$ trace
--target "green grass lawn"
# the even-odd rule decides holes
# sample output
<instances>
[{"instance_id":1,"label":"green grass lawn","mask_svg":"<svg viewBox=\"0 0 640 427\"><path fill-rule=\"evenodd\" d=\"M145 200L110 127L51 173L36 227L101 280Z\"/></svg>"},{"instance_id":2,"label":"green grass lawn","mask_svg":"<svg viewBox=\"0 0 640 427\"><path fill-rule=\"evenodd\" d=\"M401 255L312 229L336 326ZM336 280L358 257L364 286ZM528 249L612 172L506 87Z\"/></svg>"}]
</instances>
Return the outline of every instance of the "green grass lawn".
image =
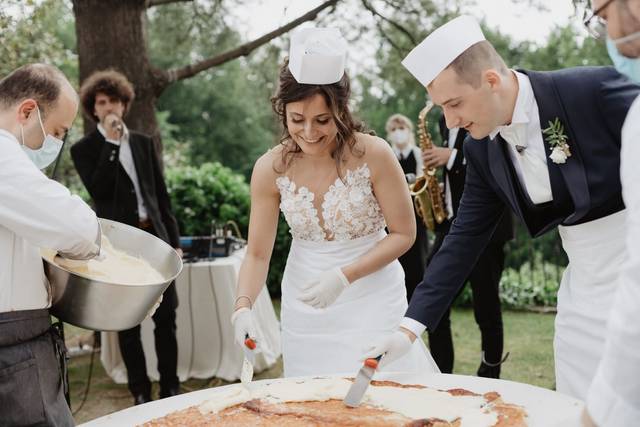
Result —
<instances>
[{"instance_id":1,"label":"green grass lawn","mask_svg":"<svg viewBox=\"0 0 640 427\"><path fill-rule=\"evenodd\" d=\"M511 351L510 359L503 365L502 378L515 381L528 383L547 388L553 388L554 382L552 341L554 315L518 312L504 312L505 336L505 351ZM95 354L91 386L87 401L74 418L78 424L131 406L132 399L125 385L115 384L106 374L99 360L99 354ZM455 350L455 360L454 373L466 375L474 375L480 362L480 335L471 310L455 309L452 313L452 320ZM69 369L72 409L77 410L84 392L90 361L89 354L71 358ZM204 380L190 380L182 384L182 391L186 392L228 384L220 379L213 378ZM281 359L274 367L255 376L256 379L278 378L282 372ZM72 338L83 331L70 326L66 328L67 338ZM279 305L274 301L275 308L279 313ZM157 384L154 384L154 393L157 393Z\"/></svg>"},{"instance_id":2,"label":"green grass lawn","mask_svg":"<svg viewBox=\"0 0 640 427\"><path fill-rule=\"evenodd\" d=\"M503 320L505 331L504 352L510 352L510 356L502 367L501 378L509 380L531 384L550 389L554 389L554 375L553 352L554 314L545 314L512 311L503 313ZM454 374L475 375L481 360L480 333L474 319L472 310L464 310L458 309L452 311L452 324L455 354Z\"/></svg>"}]
</instances>

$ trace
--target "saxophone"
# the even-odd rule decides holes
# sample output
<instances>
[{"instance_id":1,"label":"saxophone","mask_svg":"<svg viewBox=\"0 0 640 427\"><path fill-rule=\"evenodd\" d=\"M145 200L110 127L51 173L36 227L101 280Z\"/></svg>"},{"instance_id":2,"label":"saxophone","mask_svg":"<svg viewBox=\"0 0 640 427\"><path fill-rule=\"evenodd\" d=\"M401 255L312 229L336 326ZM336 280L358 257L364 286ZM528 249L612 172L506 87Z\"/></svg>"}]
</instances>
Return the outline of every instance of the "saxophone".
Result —
<instances>
[{"instance_id":1,"label":"saxophone","mask_svg":"<svg viewBox=\"0 0 640 427\"><path fill-rule=\"evenodd\" d=\"M425 165L423 169L423 175L418 178L415 183L410 186L410 193L414 198L414 202L417 212L429 230L434 231L436 223L441 224L447 217L441 192L436 176L436 168L430 168ZM426 106L420 112L418 118L418 131L421 151L433 148L433 143L429 132L427 126L426 116L433 106L432 102L428 101Z\"/></svg>"}]
</instances>

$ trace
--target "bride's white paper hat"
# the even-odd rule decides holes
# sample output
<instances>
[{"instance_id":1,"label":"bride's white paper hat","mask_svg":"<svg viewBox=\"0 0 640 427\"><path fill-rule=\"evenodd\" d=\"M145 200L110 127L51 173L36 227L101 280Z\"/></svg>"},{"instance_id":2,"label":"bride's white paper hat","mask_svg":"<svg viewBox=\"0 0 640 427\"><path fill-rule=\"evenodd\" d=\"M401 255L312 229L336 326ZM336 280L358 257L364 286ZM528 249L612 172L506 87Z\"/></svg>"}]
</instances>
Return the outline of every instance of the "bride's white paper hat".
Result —
<instances>
[{"instance_id":1,"label":"bride's white paper hat","mask_svg":"<svg viewBox=\"0 0 640 427\"><path fill-rule=\"evenodd\" d=\"M337 28L306 28L294 32L291 38L289 61L289 69L298 83L305 84L330 84L339 81L344 74L347 48L347 44Z\"/></svg>"},{"instance_id":2,"label":"bride's white paper hat","mask_svg":"<svg viewBox=\"0 0 640 427\"><path fill-rule=\"evenodd\" d=\"M462 15L448 22L435 30L430 34L408 54L402 62L403 66L425 87L430 84L433 80L461 54L471 46L485 39L479 24L472 16Z\"/></svg>"}]
</instances>

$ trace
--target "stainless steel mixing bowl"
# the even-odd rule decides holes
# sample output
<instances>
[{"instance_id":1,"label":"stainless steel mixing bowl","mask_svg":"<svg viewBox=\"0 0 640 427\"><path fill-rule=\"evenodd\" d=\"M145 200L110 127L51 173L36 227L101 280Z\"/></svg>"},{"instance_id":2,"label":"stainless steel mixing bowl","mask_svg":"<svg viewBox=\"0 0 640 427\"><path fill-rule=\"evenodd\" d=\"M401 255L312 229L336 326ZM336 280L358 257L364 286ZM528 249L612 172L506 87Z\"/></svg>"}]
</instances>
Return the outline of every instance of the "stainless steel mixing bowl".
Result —
<instances>
[{"instance_id":1,"label":"stainless steel mixing bowl","mask_svg":"<svg viewBox=\"0 0 640 427\"><path fill-rule=\"evenodd\" d=\"M45 271L52 287L52 302L51 313L58 318L73 325L93 330L116 331L128 329L141 323L160 296L182 270L182 260L172 247L160 239L140 229L121 223L100 218L103 235L107 236L114 248L145 260L163 276L164 280L160 283L137 285L124 285L96 280L70 271L44 260Z\"/></svg>"}]
</instances>

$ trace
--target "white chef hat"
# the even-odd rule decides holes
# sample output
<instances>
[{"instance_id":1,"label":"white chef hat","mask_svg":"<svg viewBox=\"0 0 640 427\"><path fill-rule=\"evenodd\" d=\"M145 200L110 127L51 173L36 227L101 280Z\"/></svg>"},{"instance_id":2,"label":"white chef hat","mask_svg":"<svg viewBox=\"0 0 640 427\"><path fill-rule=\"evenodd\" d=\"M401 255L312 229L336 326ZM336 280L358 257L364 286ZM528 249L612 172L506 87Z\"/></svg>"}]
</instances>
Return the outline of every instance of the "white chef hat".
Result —
<instances>
[{"instance_id":1,"label":"white chef hat","mask_svg":"<svg viewBox=\"0 0 640 427\"><path fill-rule=\"evenodd\" d=\"M401 63L425 88L429 84L461 54L473 45L485 39L479 24L472 16L462 15L448 22L435 30L430 34L408 54Z\"/></svg>"},{"instance_id":2,"label":"white chef hat","mask_svg":"<svg viewBox=\"0 0 640 427\"><path fill-rule=\"evenodd\" d=\"M289 61L289 69L298 83L305 84L330 84L339 81L343 76L345 67L347 44L337 28L306 28L294 32L291 38Z\"/></svg>"}]
</instances>

